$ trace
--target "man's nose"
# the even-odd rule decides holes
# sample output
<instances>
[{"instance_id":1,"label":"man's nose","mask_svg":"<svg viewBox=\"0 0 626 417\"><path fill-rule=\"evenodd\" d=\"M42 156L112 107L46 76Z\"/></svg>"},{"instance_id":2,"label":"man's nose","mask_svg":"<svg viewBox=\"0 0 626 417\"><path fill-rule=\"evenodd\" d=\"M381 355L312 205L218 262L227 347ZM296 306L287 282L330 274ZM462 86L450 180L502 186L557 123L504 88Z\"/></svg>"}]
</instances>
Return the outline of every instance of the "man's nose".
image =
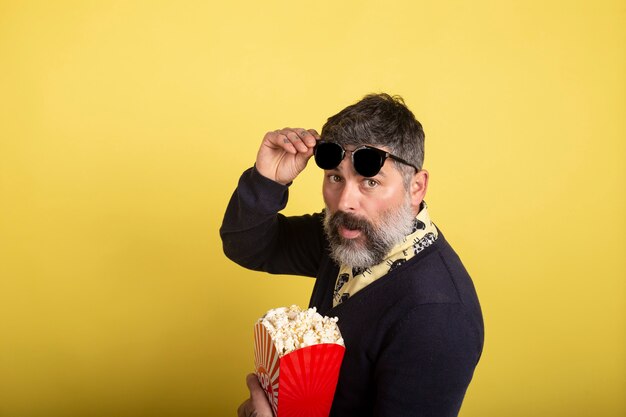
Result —
<instances>
[{"instance_id":1,"label":"man's nose","mask_svg":"<svg viewBox=\"0 0 626 417\"><path fill-rule=\"evenodd\" d=\"M345 212L353 212L357 211L359 207L360 195L360 190L356 181L350 181L346 180L341 190L338 203L338 210Z\"/></svg>"}]
</instances>

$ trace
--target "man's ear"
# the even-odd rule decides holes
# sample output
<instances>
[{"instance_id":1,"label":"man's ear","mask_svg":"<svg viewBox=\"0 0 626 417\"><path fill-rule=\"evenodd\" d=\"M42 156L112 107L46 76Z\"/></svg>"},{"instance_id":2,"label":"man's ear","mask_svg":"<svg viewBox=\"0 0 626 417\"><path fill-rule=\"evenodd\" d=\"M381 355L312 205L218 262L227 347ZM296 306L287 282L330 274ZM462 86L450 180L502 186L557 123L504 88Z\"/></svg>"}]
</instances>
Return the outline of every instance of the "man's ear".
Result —
<instances>
[{"instance_id":1,"label":"man's ear","mask_svg":"<svg viewBox=\"0 0 626 417\"><path fill-rule=\"evenodd\" d=\"M428 170L421 170L413 176L411 181L410 188L410 192L411 204L415 211L417 213L422 202L424 200L428 185L429 175Z\"/></svg>"}]
</instances>

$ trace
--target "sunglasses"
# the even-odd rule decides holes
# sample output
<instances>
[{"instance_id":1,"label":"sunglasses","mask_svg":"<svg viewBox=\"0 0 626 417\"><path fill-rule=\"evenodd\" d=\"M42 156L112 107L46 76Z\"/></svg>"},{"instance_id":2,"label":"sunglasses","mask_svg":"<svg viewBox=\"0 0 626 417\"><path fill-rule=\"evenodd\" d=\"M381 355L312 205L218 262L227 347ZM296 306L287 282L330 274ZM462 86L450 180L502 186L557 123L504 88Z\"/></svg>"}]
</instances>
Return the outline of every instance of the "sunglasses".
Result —
<instances>
[{"instance_id":1,"label":"sunglasses","mask_svg":"<svg viewBox=\"0 0 626 417\"><path fill-rule=\"evenodd\" d=\"M407 161L380 149L368 145L364 145L357 148L351 152L352 163L356 172L363 177L372 177L377 175L383 166L387 158L390 158L401 163L413 167L416 171L420 170L415 166ZM327 170L336 168L344 158L346 154L346 150L339 144L335 142L325 141L318 141L314 149L314 158L317 165L321 168Z\"/></svg>"}]
</instances>

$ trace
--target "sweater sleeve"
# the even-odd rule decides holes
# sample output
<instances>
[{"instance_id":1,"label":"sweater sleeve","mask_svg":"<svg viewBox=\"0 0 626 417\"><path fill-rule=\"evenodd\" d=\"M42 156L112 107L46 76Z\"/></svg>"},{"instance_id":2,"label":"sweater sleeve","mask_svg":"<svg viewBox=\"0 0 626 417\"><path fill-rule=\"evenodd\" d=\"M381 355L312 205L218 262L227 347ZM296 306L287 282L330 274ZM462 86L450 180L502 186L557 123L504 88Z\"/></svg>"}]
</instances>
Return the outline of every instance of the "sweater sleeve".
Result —
<instances>
[{"instance_id":1,"label":"sweater sleeve","mask_svg":"<svg viewBox=\"0 0 626 417\"><path fill-rule=\"evenodd\" d=\"M288 198L288 188L263 176L253 167L242 173L238 186L230 200L220 230L224 252L228 258L245 268L277 274L285 274L315 276L318 269L323 247L323 237L322 214L287 217L277 212L285 208Z\"/></svg>"},{"instance_id":2,"label":"sweater sleeve","mask_svg":"<svg viewBox=\"0 0 626 417\"><path fill-rule=\"evenodd\" d=\"M374 415L378 417L399 416L442 417L457 416L464 396L481 353L482 346L480 334L469 319L461 303L457 304L424 304L415 309L387 334L386 344L378 359L375 371L376 387L376 394Z\"/></svg>"}]
</instances>

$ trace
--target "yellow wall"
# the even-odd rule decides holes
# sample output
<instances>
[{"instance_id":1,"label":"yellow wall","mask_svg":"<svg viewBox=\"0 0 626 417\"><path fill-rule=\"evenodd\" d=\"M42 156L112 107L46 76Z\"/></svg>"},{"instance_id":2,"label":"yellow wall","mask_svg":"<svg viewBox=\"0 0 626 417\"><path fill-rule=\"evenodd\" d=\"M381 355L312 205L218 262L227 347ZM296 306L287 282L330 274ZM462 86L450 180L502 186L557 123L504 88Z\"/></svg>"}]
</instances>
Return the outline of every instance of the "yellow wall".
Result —
<instances>
[{"instance_id":1,"label":"yellow wall","mask_svg":"<svg viewBox=\"0 0 626 417\"><path fill-rule=\"evenodd\" d=\"M403 95L427 130L426 165L432 176L428 198L432 216L464 259L479 291L486 320L486 348L460 415L465 416L623 416L626 412L626 167L626 9L623 1L336 1L113 1L0 1L0 415L10 417L53 416L232 416L245 394L244 377L252 368L252 323L269 308L294 303L306 305L313 281L294 277L272 277L244 270L224 259L218 234L223 210L241 171L251 165L264 132L289 125L320 129L327 117L369 92L385 91ZM321 173L314 166L294 183L288 214L321 209Z\"/></svg>"}]
</instances>

